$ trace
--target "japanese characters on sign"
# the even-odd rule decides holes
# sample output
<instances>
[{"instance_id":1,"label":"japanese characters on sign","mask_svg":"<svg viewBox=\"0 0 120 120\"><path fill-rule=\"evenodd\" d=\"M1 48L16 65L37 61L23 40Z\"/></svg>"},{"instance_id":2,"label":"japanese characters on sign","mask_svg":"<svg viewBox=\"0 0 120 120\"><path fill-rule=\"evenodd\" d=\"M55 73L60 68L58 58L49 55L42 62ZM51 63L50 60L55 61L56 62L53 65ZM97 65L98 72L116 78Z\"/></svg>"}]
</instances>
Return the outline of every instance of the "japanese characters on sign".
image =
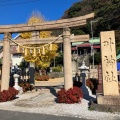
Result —
<instances>
[{"instance_id":1,"label":"japanese characters on sign","mask_svg":"<svg viewBox=\"0 0 120 120\"><path fill-rule=\"evenodd\" d=\"M119 90L118 83L117 72L116 57L115 41L115 35L114 31L104 31L106 32L102 32L100 33L101 41L101 53L102 69L102 79L103 91L103 95L119 95Z\"/></svg>"},{"instance_id":2,"label":"japanese characters on sign","mask_svg":"<svg viewBox=\"0 0 120 120\"><path fill-rule=\"evenodd\" d=\"M114 53L112 48L114 47L112 46L116 44L111 40L113 39L109 38L110 39L106 41L106 40L102 42L103 46L109 49L110 50L110 54L106 54L102 57L104 57L104 60L106 67L110 67L111 65L112 69L115 65L115 60L113 56ZM117 82L117 80L116 75L115 77L113 70L112 72L113 69L109 70L108 71L106 70L105 72L105 76L104 76L106 81L108 82L112 82L113 81Z\"/></svg>"}]
</instances>

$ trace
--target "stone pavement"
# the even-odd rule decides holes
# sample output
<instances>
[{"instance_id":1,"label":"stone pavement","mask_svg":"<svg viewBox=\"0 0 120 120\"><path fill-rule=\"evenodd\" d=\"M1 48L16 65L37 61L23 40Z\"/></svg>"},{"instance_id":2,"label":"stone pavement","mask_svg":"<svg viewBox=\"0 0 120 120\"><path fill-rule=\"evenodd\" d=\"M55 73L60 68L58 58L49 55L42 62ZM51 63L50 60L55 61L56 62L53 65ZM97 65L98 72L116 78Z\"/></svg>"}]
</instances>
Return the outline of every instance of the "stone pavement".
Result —
<instances>
[{"instance_id":1,"label":"stone pavement","mask_svg":"<svg viewBox=\"0 0 120 120\"><path fill-rule=\"evenodd\" d=\"M50 106L54 104L55 102L55 100L56 96L54 96L55 92L53 88L53 91L51 87L51 90L47 89L46 90L42 90L37 96L33 97L32 97L29 99L25 99L17 101L14 105L17 106L26 107L30 108L33 107L33 108L37 107L41 107Z\"/></svg>"}]
</instances>

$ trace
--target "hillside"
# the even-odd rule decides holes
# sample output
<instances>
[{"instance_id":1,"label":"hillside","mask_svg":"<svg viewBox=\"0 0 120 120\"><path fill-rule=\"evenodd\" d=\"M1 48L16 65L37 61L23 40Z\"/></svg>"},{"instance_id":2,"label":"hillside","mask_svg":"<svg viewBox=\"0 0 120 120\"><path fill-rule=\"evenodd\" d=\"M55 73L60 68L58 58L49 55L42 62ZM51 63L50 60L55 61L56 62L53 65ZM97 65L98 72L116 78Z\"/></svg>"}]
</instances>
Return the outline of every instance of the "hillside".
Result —
<instances>
[{"instance_id":1,"label":"hillside","mask_svg":"<svg viewBox=\"0 0 120 120\"><path fill-rule=\"evenodd\" d=\"M116 41L117 51L119 50L120 42L120 11L120 0L83 0L80 2L74 3L69 9L65 11L64 15L61 17L62 19L75 17L80 16L94 12L95 14L95 18L97 21L97 22L93 24L93 29L94 35L92 36L97 37L99 37L100 31L106 31L115 30L116 32ZM74 28L72 29L72 33L77 34L89 34L91 35L90 25L90 21L85 27L79 28Z\"/></svg>"}]
</instances>

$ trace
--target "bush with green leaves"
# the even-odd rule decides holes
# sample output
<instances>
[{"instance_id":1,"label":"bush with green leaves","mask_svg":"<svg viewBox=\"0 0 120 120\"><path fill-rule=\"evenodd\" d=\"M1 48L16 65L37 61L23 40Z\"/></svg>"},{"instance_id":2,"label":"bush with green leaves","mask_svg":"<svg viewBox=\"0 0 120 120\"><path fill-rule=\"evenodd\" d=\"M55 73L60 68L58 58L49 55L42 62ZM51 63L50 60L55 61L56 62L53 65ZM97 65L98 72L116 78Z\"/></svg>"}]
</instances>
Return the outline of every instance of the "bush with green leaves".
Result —
<instances>
[{"instance_id":1,"label":"bush with green leaves","mask_svg":"<svg viewBox=\"0 0 120 120\"><path fill-rule=\"evenodd\" d=\"M52 70L54 72L61 72L62 70L62 66L56 66L58 67L53 67Z\"/></svg>"},{"instance_id":2,"label":"bush with green leaves","mask_svg":"<svg viewBox=\"0 0 120 120\"><path fill-rule=\"evenodd\" d=\"M97 65L101 63L101 56L100 52L98 52L94 54L94 64ZM93 61L93 57L92 55L89 59L89 60L92 65Z\"/></svg>"}]
</instances>

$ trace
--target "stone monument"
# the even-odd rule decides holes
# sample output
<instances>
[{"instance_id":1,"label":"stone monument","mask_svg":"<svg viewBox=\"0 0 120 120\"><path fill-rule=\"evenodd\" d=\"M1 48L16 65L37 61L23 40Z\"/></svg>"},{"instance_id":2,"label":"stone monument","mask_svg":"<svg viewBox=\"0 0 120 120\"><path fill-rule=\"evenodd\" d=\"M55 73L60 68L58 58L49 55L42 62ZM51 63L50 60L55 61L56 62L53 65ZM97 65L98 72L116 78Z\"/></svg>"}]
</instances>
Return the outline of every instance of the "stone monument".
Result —
<instances>
[{"instance_id":1,"label":"stone monument","mask_svg":"<svg viewBox=\"0 0 120 120\"><path fill-rule=\"evenodd\" d=\"M103 87L103 94L98 94L97 96L97 100L98 104L103 104L116 105L120 105L120 99L118 83L117 73L116 58L115 41L115 36L114 31L107 31L105 32L101 32L100 37L101 35L101 50L102 66L102 71Z\"/></svg>"}]
</instances>

